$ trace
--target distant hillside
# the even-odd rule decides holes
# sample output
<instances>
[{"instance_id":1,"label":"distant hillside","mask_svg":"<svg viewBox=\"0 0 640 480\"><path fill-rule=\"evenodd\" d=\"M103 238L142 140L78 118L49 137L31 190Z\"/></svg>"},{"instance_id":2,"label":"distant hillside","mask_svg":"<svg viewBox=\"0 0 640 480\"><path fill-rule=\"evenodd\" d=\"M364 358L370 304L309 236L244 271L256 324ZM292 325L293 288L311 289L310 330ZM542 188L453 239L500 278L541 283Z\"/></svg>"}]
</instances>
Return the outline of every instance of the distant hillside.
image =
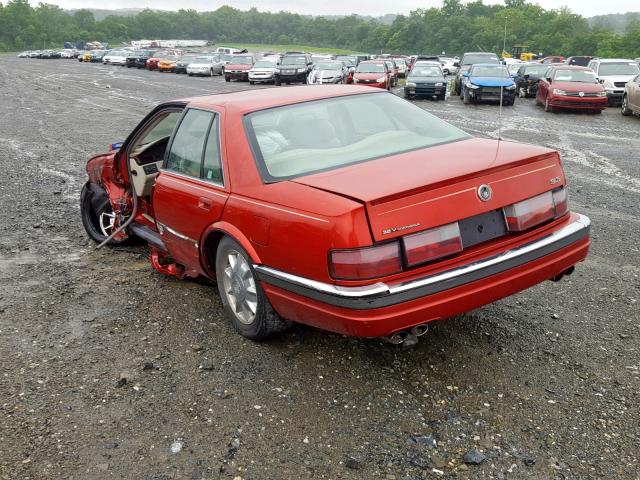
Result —
<instances>
[{"instance_id":1,"label":"distant hillside","mask_svg":"<svg viewBox=\"0 0 640 480\"><path fill-rule=\"evenodd\" d=\"M93 9L91 8L86 10L88 10L92 12L96 21L104 20L108 16L121 16L125 17L134 16L144 10L140 8L129 8L109 10L105 9ZM80 9L67 10L71 16Z\"/></svg>"},{"instance_id":2,"label":"distant hillside","mask_svg":"<svg viewBox=\"0 0 640 480\"><path fill-rule=\"evenodd\" d=\"M369 16L363 15L354 15L357 17L364 20L369 21L375 21L385 25L391 25L397 16L396 14L388 14L378 17ZM332 19L337 19L344 18L344 15L322 15L323 18Z\"/></svg>"},{"instance_id":3,"label":"distant hillside","mask_svg":"<svg viewBox=\"0 0 640 480\"><path fill-rule=\"evenodd\" d=\"M614 14L602 15L591 17L588 20L591 26L610 29L619 33L624 33L628 22L633 20L640 21L640 12L628 12L623 14Z\"/></svg>"},{"instance_id":4,"label":"distant hillside","mask_svg":"<svg viewBox=\"0 0 640 480\"><path fill-rule=\"evenodd\" d=\"M145 9L140 8L127 8L110 10L106 9L98 9L89 8L86 9L92 12L96 21L102 20L108 16L125 16L123 17L134 16ZM368 21L375 21L385 25L391 25L397 16L396 14L386 14L386 15L378 17L358 15L355 17ZM324 18L331 19L337 19L344 18L346 15L325 15ZM66 10L72 16L78 9ZM308 17L314 17L311 15L304 15Z\"/></svg>"}]
</instances>

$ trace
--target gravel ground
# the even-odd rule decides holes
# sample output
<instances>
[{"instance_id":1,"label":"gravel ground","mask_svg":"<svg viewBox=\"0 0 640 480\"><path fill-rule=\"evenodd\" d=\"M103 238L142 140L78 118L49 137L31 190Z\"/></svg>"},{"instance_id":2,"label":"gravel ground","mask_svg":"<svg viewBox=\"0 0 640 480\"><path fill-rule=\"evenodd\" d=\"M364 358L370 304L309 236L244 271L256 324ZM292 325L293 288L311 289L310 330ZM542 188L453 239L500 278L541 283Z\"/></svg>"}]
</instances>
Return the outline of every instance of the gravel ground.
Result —
<instances>
[{"instance_id":1,"label":"gravel ground","mask_svg":"<svg viewBox=\"0 0 640 480\"><path fill-rule=\"evenodd\" d=\"M529 98L504 109L502 136L560 149L570 183L572 208L591 217L593 244L590 256L572 275L558 283L549 282L465 315L439 323L413 348L394 347L377 340L358 340L300 326L269 343L253 343L238 336L224 320L215 288L205 282L177 281L152 271L144 246L96 250L81 228L78 203L86 159L124 137L153 105L174 98L248 88L245 84L66 61L26 60L0 56L0 327L0 479L324 479L522 478L640 479L640 359L639 350L640 119L621 116L617 107L598 116L544 113ZM498 134L496 105L465 106L455 97L442 102L416 101L418 105L474 134L493 137Z\"/></svg>"}]
</instances>

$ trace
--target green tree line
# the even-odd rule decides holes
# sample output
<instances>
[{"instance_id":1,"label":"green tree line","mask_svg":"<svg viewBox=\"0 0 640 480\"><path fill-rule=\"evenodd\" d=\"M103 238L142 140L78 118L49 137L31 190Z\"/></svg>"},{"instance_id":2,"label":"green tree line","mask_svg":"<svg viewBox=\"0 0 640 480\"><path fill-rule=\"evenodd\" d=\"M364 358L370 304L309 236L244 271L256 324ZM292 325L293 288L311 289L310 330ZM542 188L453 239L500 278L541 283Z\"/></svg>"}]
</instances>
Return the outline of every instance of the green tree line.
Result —
<instances>
[{"instance_id":1,"label":"green tree line","mask_svg":"<svg viewBox=\"0 0 640 480\"><path fill-rule=\"evenodd\" d=\"M304 44L330 48L346 48L369 53L460 53L479 50L501 53L505 28L507 51L515 44L527 44L533 52L547 54L617 56L634 58L640 56L640 22L630 21L623 33L590 24L587 19L566 9L548 10L524 0L505 0L504 5L486 5L480 0L464 3L459 0L444 0L440 8L417 9L408 15L400 15L389 25L356 16L337 18L312 17L286 12L272 13L255 10L242 11L226 6L210 12L198 12L193 10L157 11L147 9L129 17L112 15L97 22L90 10L79 10L72 14L56 6L42 3L34 7L26 0L11 0L4 4L0 3L0 49L5 51L62 46L65 41L73 42L98 40L113 45L136 39L200 39L220 43Z\"/></svg>"}]
</instances>

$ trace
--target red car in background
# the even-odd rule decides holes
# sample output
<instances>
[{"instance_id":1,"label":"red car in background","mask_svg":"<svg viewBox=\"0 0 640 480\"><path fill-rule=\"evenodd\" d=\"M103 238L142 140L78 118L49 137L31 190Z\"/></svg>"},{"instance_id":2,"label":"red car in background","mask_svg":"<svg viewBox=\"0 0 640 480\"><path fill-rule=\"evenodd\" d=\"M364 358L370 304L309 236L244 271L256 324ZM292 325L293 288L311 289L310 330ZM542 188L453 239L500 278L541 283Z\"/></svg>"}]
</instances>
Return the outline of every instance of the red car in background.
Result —
<instances>
[{"instance_id":1,"label":"red car in background","mask_svg":"<svg viewBox=\"0 0 640 480\"><path fill-rule=\"evenodd\" d=\"M397 86L399 79L399 69L395 61L394 60L386 59L385 61L389 70L390 74L390 77L391 87Z\"/></svg>"},{"instance_id":2,"label":"red car in background","mask_svg":"<svg viewBox=\"0 0 640 480\"><path fill-rule=\"evenodd\" d=\"M365 85L389 90L391 87L391 73L388 68L387 63L383 60L370 60L360 62L356 68L353 78L353 84Z\"/></svg>"},{"instance_id":3,"label":"red car in background","mask_svg":"<svg viewBox=\"0 0 640 480\"><path fill-rule=\"evenodd\" d=\"M553 111L557 109L587 110L596 113L600 113L607 107L608 101L605 88L598 82L595 72L589 68L577 66L560 65L551 67L539 81L536 97L536 104L544 107L545 111Z\"/></svg>"},{"instance_id":4,"label":"red car in background","mask_svg":"<svg viewBox=\"0 0 640 480\"><path fill-rule=\"evenodd\" d=\"M540 60L539 63L546 64L560 63L564 63L566 59L562 56L547 56Z\"/></svg>"},{"instance_id":5,"label":"red car in background","mask_svg":"<svg viewBox=\"0 0 640 480\"><path fill-rule=\"evenodd\" d=\"M585 259L589 246L589 219L568 209L565 175L557 151L531 145L475 138L399 97L380 90L349 85L326 85L316 88L263 89L191 98L165 103L154 109L116 150L90 159L86 167L88 180L81 193L81 217L88 235L98 243L118 245L135 236L149 243L151 265L160 272L181 278L202 276L216 282L226 316L240 334L258 341L286 329L290 320L341 333L365 337L386 336L393 344L426 333L429 322L467 311L540 283L570 274L577 263ZM374 76L385 74L383 62L371 62Z\"/></svg>"},{"instance_id":6,"label":"red car in background","mask_svg":"<svg viewBox=\"0 0 640 480\"><path fill-rule=\"evenodd\" d=\"M234 55L229 62L229 63L224 66L224 73L225 81L229 82L233 79L241 81L248 81L249 79L248 75L256 60L254 56L250 54L245 54L241 55Z\"/></svg>"}]
</instances>

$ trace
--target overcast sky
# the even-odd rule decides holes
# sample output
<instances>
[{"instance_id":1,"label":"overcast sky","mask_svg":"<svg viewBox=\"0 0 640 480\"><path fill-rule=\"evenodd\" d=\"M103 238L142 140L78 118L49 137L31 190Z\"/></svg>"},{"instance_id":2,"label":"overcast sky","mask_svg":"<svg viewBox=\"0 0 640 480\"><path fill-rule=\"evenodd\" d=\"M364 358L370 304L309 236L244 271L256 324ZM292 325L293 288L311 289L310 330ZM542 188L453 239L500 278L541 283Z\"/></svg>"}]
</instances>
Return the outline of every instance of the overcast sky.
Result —
<instances>
[{"instance_id":1,"label":"overcast sky","mask_svg":"<svg viewBox=\"0 0 640 480\"><path fill-rule=\"evenodd\" d=\"M228 1L208 0L182 0L178 3L174 0L48 0L43 2L55 4L67 9L84 8L115 9L120 8L149 8L167 10L175 10L179 8L188 8L204 11L214 10L223 5L229 5L243 10L255 7L260 10L277 11L284 10L302 14L325 15L347 15L353 13L364 15L379 16L390 13L407 13L414 9L442 5L442 0L396 0L392 2L385 0L322 0L317 2L294 0L232 0ZM539 0L535 2L548 9L557 8L562 5L566 6L576 13L587 16L611 13L622 13L630 11L640 11L640 0L616 0L614 2L599 0ZM485 4L503 3L499 0L485 0ZM33 4L38 3L34 0Z\"/></svg>"}]
</instances>

